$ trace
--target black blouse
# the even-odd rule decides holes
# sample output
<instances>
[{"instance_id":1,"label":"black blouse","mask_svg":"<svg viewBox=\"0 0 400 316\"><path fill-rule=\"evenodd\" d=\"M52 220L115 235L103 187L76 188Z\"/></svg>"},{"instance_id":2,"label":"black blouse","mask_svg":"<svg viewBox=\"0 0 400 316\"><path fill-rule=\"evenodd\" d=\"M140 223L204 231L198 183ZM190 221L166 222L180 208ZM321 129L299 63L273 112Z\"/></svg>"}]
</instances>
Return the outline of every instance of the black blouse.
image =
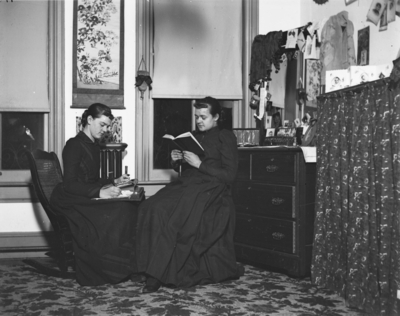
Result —
<instances>
[{"instance_id":1,"label":"black blouse","mask_svg":"<svg viewBox=\"0 0 400 316\"><path fill-rule=\"evenodd\" d=\"M100 179L100 148L98 143L94 142L83 132L79 132L76 137L69 139L64 147L62 157L63 157L64 173L63 187L66 192L72 194L92 198L99 197L100 190L104 185L113 182L108 179Z\"/></svg>"},{"instance_id":2,"label":"black blouse","mask_svg":"<svg viewBox=\"0 0 400 316\"><path fill-rule=\"evenodd\" d=\"M231 183L235 179L238 166L238 154L236 137L232 132L224 129L220 130L216 127L204 132L200 132L194 133L195 138L200 142L205 151L204 155L199 157L202 162L198 170L187 163L182 164L183 170L182 176L195 176L211 178L224 183Z\"/></svg>"}]
</instances>

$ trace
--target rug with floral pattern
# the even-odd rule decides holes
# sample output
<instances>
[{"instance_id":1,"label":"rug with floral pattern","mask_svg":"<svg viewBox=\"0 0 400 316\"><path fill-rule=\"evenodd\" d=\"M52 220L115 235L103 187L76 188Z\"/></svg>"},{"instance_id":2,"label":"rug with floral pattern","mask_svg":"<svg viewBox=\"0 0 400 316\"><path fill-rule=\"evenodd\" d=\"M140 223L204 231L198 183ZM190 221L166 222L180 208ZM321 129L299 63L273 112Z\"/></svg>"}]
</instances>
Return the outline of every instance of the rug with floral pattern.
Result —
<instances>
[{"instance_id":1,"label":"rug with floral pattern","mask_svg":"<svg viewBox=\"0 0 400 316\"><path fill-rule=\"evenodd\" d=\"M51 315L60 316L109 315L153 315L186 316L193 315L220 316L225 315L230 316L255 315L288 316L295 315L310 316L314 315L345 316L362 316L362 312L347 307L344 300L331 291L319 288L311 284L309 278L301 279L293 279L283 274L271 272L245 265L245 275L239 279L218 284L199 286L183 290L162 287L158 292L149 294L141 294L142 284L129 281L115 285L92 287L81 287L73 280L46 276L38 273L31 267L18 260L4 265L0 260L0 316Z\"/></svg>"}]
</instances>

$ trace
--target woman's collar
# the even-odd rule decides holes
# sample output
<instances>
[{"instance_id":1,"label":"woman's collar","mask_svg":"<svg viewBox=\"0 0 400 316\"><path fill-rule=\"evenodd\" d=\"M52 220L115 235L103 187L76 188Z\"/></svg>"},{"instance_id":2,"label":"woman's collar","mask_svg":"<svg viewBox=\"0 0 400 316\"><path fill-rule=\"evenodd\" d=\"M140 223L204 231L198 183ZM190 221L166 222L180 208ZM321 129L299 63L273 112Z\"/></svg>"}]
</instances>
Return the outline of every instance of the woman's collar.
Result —
<instances>
[{"instance_id":1,"label":"woman's collar","mask_svg":"<svg viewBox=\"0 0 400 316\"><path fill-rule=\"evenodd\" d=\"M93 144L97 144L99 142L95 140L94 142L82 131L80 131L77 135L77 137L81 139L83 141L87 143Z\"/></svg>"}]
</instances>

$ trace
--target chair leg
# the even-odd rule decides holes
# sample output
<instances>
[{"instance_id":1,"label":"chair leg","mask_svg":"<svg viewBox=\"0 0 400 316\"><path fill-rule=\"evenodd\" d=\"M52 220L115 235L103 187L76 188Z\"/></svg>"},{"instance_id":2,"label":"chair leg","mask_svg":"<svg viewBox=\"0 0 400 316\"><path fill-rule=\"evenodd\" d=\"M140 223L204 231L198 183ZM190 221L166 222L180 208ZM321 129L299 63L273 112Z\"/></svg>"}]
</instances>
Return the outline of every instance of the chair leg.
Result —
<instances>
[{"instance_id":1,"label":"chair leg","mask_svg":"<svg viewBox=\"0 0 400 316\"><path fill-rule=\"evenodd\" d=\"M43 274L47 276L65 279L74 279L77 277L76 276L75 272L65 272L45 265L41 263L37 260L31 259L24 259L23 262L28 265L34 268L35 268L36 272Z\"/></svg>"}]
</instances>

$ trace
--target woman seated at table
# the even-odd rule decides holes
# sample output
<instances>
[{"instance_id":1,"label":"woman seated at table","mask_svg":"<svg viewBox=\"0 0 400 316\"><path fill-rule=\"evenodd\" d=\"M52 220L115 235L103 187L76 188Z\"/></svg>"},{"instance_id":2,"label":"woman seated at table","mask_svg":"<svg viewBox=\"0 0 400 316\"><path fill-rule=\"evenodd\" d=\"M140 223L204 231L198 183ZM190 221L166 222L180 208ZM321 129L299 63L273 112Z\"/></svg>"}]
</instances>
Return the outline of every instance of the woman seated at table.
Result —
<instances>
[{"instance_id":1,"label":"woman seated at table","mask_svg":"<svg viewBox=\"0 0 400 316\"><path fill-rule=\"evenodd\" d=\"M128 202L104 200L91 200L95 198L110 198L117 197L121 192L120 188L115 187L111 179L99 179L100 163L100 150L98 141L108 129L113 118L110 108L103 104L95 103L83 112L81 123L83 130L74 137L68 140L63 150L64 177L62 182L54 190L51 197L50 203L55 210L65 216L68 220L73 237L73 245L76 267L76 277L79 284L84 285L99 285L107 283L118 283L126 278L136 271L134 232L132 228L135 224L137 213L132 210L132 204ZM130 180L126 174L115 180L115 184Z\"/></svg>"},{"instance_id":2,"label":"woman seated at table","mask_svg":"<svg viewBox=\"0 0 400 316\"><path fill-rule=\"evenodd\" d=\"M233 237L235 225L235 210L230 191L230 185L235 177L238 164L238 156L236 139L232 131L218 129L218 120L222 114L219 102L210 96L195 102L195 119L198 131L193 134L204 149L204 155L198 156L192 152L175 150L171 152L173 167L178 168L178 163L182 163L182 174L179 178L162 189L140 205L139 210L137 237L137 252L138 272L146 273L147 279L142 293L156 292L162 284L180 287L188 287L198 284L208 284L236 278L243 274L243 268L236 265Z\"/></svg>"}]
</instances>

